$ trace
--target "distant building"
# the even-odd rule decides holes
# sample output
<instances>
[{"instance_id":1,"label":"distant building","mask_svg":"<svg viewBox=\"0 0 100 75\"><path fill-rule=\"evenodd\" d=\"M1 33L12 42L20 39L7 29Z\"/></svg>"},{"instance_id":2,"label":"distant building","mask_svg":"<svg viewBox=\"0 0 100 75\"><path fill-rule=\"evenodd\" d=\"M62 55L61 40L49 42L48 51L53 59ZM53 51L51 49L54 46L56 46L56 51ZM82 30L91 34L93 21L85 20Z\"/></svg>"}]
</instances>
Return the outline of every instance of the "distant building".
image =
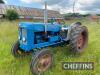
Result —
<instances>
[{"instance_id":1,"label":"distant building","mask_svg":"<svg viewBox=\"0 0 100 75\"><path fill-rule=\"evenodd\" d=\"M6 16L5 15L5 14L8 8L9 9L13 9L19 14L19 18L29 18L32 19L30 18L35 19L43 19L44 17L44 9L40 9L27 7L24 7L12 5L0 4L0 17ZM56 19L62 19L63 17L62 16L58 11L48 10L48 19L51 19L53 17Z\"/></svg>"}]
</instances>

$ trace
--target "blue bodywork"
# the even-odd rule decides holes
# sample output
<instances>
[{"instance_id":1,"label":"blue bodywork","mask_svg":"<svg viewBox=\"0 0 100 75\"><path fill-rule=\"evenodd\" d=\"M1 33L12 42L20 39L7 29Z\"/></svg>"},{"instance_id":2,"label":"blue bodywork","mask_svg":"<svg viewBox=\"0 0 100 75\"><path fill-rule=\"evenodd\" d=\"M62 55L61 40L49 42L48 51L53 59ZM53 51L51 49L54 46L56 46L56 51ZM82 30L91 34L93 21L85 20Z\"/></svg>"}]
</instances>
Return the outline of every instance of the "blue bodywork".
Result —
<instances>
[{"instance_id":1,"label":"blue bodywork","mask_svg":"<svg viewBox=\"0 0 100 75\"><path fill-rule=\"evenodd\" d=\"M45 24L43 23L35 23L25 22L21 22L19 25L19 34L20 48L26 51L29 51L34 49L41 48L48 46L55 45L60 43L63 42L61 35L60 37L59 34L59 33L61 29L61 25L59 24L52 24L48 23L47 26L47 35L45 35Z\"/></svg>"}]
</instances>

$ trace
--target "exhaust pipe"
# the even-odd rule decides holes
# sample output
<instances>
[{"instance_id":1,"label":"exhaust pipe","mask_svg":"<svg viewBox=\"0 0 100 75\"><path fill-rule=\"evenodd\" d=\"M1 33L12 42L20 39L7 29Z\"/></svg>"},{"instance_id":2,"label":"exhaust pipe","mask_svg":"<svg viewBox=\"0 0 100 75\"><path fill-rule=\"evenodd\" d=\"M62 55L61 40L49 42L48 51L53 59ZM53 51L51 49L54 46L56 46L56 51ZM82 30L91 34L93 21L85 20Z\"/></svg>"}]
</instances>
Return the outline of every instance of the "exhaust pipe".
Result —
<instances>
[{"instance_id":1,"label":"exhaust pipe","mask_svg":"<svg viewBox=\"0 0 100 75\"><path fill-rule=\"evenodd\" d=\"M44 19L45 29L45 33L47 36L47 27L48 17L47 6L47 2L45 0L45 4L44 15Z\"/></svg>"}]
</instances>

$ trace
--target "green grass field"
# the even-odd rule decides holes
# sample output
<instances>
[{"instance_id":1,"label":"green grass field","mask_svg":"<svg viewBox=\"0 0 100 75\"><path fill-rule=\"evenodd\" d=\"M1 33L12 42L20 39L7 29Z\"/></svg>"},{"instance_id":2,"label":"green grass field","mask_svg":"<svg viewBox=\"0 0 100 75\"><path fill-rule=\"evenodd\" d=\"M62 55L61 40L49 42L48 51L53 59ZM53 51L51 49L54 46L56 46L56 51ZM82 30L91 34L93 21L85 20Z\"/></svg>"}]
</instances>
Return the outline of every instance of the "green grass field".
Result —
<instances>
[{"instance_id":1,"label":"green grass field","mask_svg":"<svg viewBox=\"0 0 100 75\"><path fill-rule=\"evenodd\" d=\"M74 56L71 54L69 52L68 46L64 47L61 47L51 48L54 53L54 64L53 68L46 72L44 75L100 75L100 24L96 23L97 22L92 22L85 20L81 20L82 23L88 27L89 33L89 43L87 48L86 48L84 53L83 54ZM20 21L14 22L16 21L11 22L7 21L0 21L0 75L32 75L30 71L30 67L31 55L24 58L21 58L17 59L12 56L11 52L11 48L13 44L18 38L18 22ZM62 70L62 62L94 62L95 64L94 63L95 67L94 70L78 70L77 71L69 70L71 71L67 70ZM66 23L70 24L76 21L70 21L66 22Z\"/></svg>"}]
</instances>

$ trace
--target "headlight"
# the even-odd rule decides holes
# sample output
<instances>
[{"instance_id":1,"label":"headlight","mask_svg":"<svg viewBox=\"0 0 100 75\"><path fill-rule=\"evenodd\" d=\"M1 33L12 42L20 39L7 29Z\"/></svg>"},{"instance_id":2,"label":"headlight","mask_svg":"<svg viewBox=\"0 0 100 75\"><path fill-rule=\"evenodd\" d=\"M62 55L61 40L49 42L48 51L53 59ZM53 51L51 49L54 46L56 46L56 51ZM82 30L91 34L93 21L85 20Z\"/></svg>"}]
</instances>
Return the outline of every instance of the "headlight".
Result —
<instances>
[{"instance_id":1,"label":"headlight","mask_svg":"<svg viewBox=\"0 0 100 75\"><path fill-rule=\"evenodd\" d=\"M24 36L22 39L23 42L26 42L26 38Z\"/></svg>"},{"instance_id":2,"label":"headlight","mask_svg":"<svg viewBox=\"0 0 100 75\"><path fill-rule=\"evenodd\" d=\"M21 40L21 37L19 35L18 39Z\"/></svg>"}]
</instances>

